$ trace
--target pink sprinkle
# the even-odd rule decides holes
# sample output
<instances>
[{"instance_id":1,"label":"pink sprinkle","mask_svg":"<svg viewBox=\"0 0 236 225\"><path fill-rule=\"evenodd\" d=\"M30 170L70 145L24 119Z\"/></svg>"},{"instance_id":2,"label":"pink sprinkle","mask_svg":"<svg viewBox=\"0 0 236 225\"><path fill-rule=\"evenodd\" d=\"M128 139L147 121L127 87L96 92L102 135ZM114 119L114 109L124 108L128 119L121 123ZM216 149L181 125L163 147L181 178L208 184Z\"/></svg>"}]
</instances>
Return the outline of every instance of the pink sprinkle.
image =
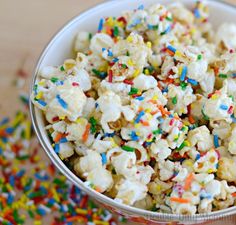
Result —
<instances>
[{"instance_id":1,"label":"pink sprinkle","mask_svg":"<svg viewBox=\"0 0 236 225\"><path fill-rule=\"evenodd\" d=\"M215 151L217 155L219 160L221 157L220 152L217 150L215 150Z\"/></svg>"},{"instance_id":2,"label":"pink sprinkle","mask_svg":"<svg viewBox=\"0 0 236 225\"><path fill-rule=\"evenodd\" d=\"M79 86L79 83L75 82L74 83L73 81L72 86Z\"/></svg>"},{"instance_id":3,"label":"pink sprinkle","mask_svg":"<svg viewBox=\"0 0 236 225\"><path fill-rule=\"evenodd\" d=\"M174 124L175 120L176 119L172 118L169 124L171 126Z\"/></svg>"},{"instance_id":4,"label":"pink sprinkle","mask_svg":"<svg viewBox=\"0 0 236 225\"><path fill-rule=\"evenodd\" d=\"M112 83L113 74L112 70L109 70L108 78L108 82Z\"/></svg>"},{"instance_id":5,"label":"pink sprinkle","mask_svg":"<svg viewBox=\"0 0 236 225\"><path fill-rule=\"evenodd\" d=\"M233 49L230 49L230 52L231 54L235 52L234 51Z\"/></svg>"},{"instance_id":6,"label":"pink sprinkle","mask_svg":"<svg viewBox=\"0 0 236 225\"><path fill-rule=\"evenodd\" d=\"M233 112L233 106L230 106L228 110L228 114L232 114Z\"/></svg>"}]
</instances>

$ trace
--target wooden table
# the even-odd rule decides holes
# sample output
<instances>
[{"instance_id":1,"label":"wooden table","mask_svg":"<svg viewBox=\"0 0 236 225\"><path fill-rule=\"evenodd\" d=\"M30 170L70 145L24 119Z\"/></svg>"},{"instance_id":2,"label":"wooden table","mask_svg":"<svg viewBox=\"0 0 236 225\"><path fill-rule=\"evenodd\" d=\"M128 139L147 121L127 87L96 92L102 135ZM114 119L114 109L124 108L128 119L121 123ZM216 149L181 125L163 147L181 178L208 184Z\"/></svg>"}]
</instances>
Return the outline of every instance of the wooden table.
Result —
<instances>
[{"instance_id":1,"label":"wooden table","mask_svg":"<svg viewBox=\"0 0 236 225\"><path fill-rule=\"evenodd\" d=\"M31 0L0 0L0 79L1 77L0 88L1 92L0 99L0 107L1 117L11 115L17 111L21 106L18 99L19 90L11 87L17 70L24 64L25 70L31 73L39 56L45 45L57 30L67 21L84 10L103 1L101 0ZM235 219L232 217L226 221L214 223L215 225L224 224L236 224ZM23 91L28 92L29 89L30 77L24 85ZM232 3L236 3L236 0L231 0Z\"/></svg>"}]
</instances>

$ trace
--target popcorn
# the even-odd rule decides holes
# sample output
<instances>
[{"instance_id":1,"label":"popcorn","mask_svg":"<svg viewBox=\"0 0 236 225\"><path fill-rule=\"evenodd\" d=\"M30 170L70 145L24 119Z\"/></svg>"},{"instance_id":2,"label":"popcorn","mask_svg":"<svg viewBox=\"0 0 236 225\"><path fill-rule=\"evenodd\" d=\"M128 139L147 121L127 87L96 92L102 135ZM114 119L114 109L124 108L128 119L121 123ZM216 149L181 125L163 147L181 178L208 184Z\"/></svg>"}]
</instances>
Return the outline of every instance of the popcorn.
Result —
<instances>
[{"instance_id":1,"label":"popcorn","mask_svg":"<svg viewBox=\"0 0 236 225\"><path fill-rule=\"evenodd\" d=\"M98 32L93 34L82 30L76 35L74 44L75 58L66 59L62 65L41 67L31 95L31 100L45 118L45 126L56 154L83 180L86 186L106 195L118 202L144 209L165 213L192 215L199 213L207 213L233 206L235 201L236 185L236 125L236 110L235 106L236 92L236 65L235 24L223 24L215 34L209 20L208 7L198 1L194 8L190 10L180 3L174 3L166 7L157 4L146 7L140 6L136 10L124 12L121 17L102 18L99 23Z\"/></svg>"},{"instance_id":2,"label":"popcorn","mask_svg":"<svg viewBox=\"0 0 236 225\"><path fill-rule=\"evenodd\" d=\"M219 161L219 167L217 171L217 175L220 179L225 180L229 182L235 182L236 180L236 164L233 159L229 158L222 157Z\"/></svg>"},{"instance_id":3,"label":"popcorn","mask_svg":"<svg viewBox=\"0 0 236 225\"><path fill-rule=\"evenodd\" d=\"M143 184L139 182L135 181L127 180L128 179L121 181L121 184L117 185L118 192L116 196L115 201L121 202L126 204L128 205L132 205L137 201L144 199L146 195L147 189L147 187Z\"/></svg>"},{"instance_id":4,"label":"popcorn","mask_svg":"<svg viewBox=\"0 0 236 225\"><path fill-rule=\"evenodd\" d=\"M188 139L191 144L191 146L193 146L197 145L198 150L201 151L207 151L213 147L213 140L211 135L210 132L206 126L202 126L197 128L196 128L192 130L188 133Z\"/></svg>"}]
</instances>

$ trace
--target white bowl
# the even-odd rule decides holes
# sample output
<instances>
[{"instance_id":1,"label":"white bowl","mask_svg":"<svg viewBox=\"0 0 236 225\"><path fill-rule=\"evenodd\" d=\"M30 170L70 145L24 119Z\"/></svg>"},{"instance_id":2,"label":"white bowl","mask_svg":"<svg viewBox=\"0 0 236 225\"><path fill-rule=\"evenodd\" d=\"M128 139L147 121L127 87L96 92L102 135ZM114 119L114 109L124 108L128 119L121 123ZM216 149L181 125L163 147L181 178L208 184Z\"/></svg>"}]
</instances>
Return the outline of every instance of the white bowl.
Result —
<instances>
[{"instance_id":1,"label":"white bowl","mask_svg":"<svg viewBox=\"0 0 236 225\"><path fill-rule=\"evenodd\" d=\"M45 130L45 122L41 111L34 107L35 106L30 102L30 107L31 115L35 131L42 146L52 161L63 174L77 186L108 209L119 213L131 219L140 223L153 224L161 224L172 221L179 222L182 224L195 224L218 219L227 216L232 215L236 213L236 207L233 207L226 209L206 214L201 214L190 216L158 213L140 209L121 204L116 202L112 199L91 189L84 185L83 181L68 169L55 152ZM81 14L73 19L68 23L56 34L47 46L40 57L34 73L31 90L37 78L38 71L43 67L49 65L61 65L65 59L72 57L72 47L75 35L79 30L83 30L91 32L96 32L99 19L103 17L114 16L119 16L122 11L129 9L133 9L142 4L145 6L155 3L169 4L174 2L170 0L117 0L115 1L109 1L99 5ZM204 2L208 4L210 11L210 21L215 27L224 22L236 22L236 8L218 1L213 1L209 0ZM182 0L183 3L188 6L192 6L196 2L193 0Z\"/></svg>"}]
</instances>

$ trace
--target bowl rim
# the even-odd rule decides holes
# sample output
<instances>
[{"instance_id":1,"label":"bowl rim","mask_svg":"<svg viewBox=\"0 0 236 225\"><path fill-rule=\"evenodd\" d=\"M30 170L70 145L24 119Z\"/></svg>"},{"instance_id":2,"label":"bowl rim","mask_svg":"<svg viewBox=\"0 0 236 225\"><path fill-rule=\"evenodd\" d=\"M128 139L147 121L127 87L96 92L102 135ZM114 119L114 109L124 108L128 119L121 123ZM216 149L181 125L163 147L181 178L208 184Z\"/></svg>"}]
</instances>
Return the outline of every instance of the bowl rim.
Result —
<instances>
[{"instance_id":1,"label":"bowl rim","mask_svg":"<svg viewBox=\"0 0 236 225\"><path fill-rule=\"evenodd\" d=\"M72 172L63 162L58 155L52 154L51 150L45 141L41 132L39 124L37 119L37 115L36 111L38 111L30 99L29 104L30 115L34 130L38 139L40 143L47 155L60 172L75 185L85 192L88 195L102 204L106 204L115 208L119 210L122 215L122 212L128 213L131 216L135 217L139 216L143 217L148 220L155 220L159 219L165 221L194 221L196 222L201 221L205 221L214 220L226 217L231 215L236 214L236 206L234 206L224 209L208 213L199 214L191 215L182 215L167 213L162 213L150 211L144 209L140 209L135 207L126 205L122 203L117 202L113 199L90 188L85 185L83 181ZM86 9L79 14L75 16L58 29L48 42L42 51L38 59L35 67L33 71L30 86L30 95L31 95L37 76L39 69L44 58L56 39L62 35L67 29L75 24L79 20L87 16L95 10L96 10L121 1L114 0L110 0L96 5L90 8ZM205 2L213 2L216 4L220 4L223 6L227 6L236 10L236 5L231 4L222 0L205 0ZM192 2L195 0L191 0Z\"/></svg>"}]
</instances>

